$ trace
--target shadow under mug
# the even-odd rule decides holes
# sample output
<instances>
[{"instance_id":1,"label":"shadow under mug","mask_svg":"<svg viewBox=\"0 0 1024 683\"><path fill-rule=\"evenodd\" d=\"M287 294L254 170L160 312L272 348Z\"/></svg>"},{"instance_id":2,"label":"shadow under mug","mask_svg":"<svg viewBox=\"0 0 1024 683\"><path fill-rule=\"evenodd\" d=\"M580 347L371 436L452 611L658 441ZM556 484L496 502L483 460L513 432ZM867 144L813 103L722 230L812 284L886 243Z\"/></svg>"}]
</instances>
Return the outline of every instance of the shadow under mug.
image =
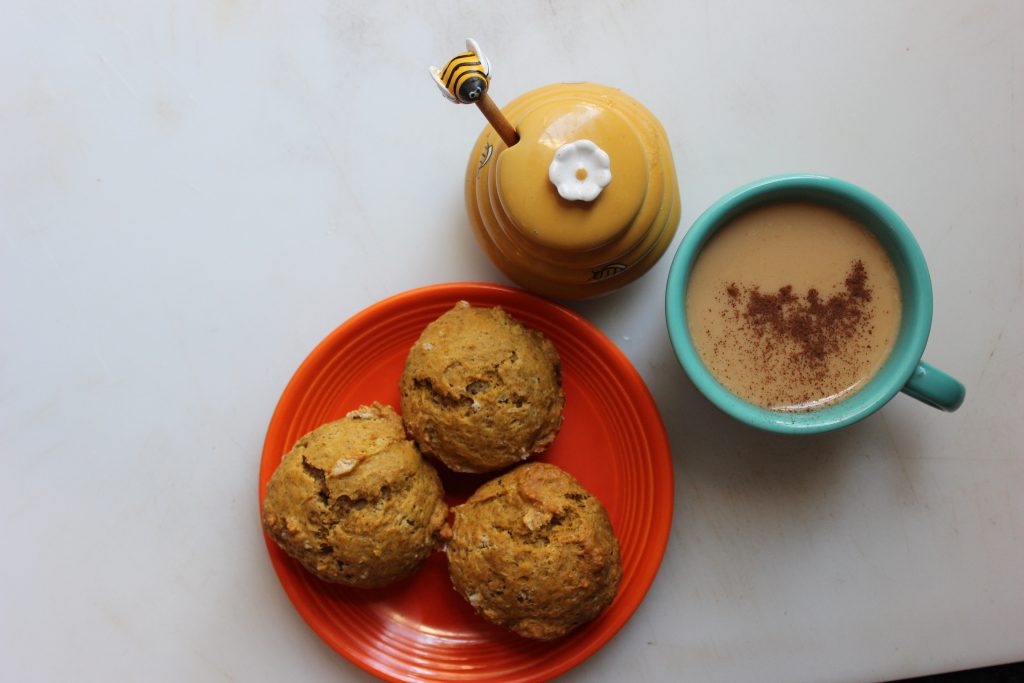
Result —
<instances>
[{"instance_id":1,"label":"shadow under mug","mask_svg":"<svg viewBox=\"0 0 1024 683\"><path fill-rule=\"evenodd\" d=\"M672 264L666 288L666 318L671 342L681 365L700 392L724 412L752 426L779 433L816 433L840 428L869 416L901 391L921 401L946 411L956 410L964 400L965 388L959 381L921 360L928 339L932 317L932 287L925 259L913 235L899 216L875 196L848 182L820 175L783 175L752 182L723 197L700 216L683 238ZM715 233L739 214L768 203L799 201L827 206L841 211L869 229L885 249L897 273L901 294L902 312L898 336L884 365L861 389L849 397L817 410L802 412L778 411L756 406L734 395L716 380L700 360L687 326L685 305L689 276L702 248Z\"/></svg>"}]
</instances>

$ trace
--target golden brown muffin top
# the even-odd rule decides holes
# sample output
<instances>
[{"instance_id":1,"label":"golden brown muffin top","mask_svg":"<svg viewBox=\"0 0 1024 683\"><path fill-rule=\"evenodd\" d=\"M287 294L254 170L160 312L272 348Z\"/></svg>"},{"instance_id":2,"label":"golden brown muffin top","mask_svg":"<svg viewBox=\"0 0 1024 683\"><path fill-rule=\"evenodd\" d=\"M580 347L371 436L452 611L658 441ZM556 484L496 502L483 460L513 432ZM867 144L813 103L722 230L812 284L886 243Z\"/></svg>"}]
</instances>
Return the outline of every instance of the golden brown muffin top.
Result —
<instances>
[{"instance_id":1,"label":"golden brown muffin top","mask_svg":"<svg viewBox=\"0 0 1024 683\"><path fill-rule=\"evenodd\" d=\"M453 584L482 616L525 637L543 640L558 638L593 618L614 599L621 574L619 546L603 506L570 475L554 465L530 462L481 486L464 504L456 507L452 539L447 548Z\"/></svg>"},{"instance_id":2,"label":"golden brown muffin top","mask_svg":"<svg viewBox=\"0 0 1024 683\"><path fill-rule=\"evenodd\" d=\"M328 423L303 436L281 462L268 483L263 519L268 534L287 552L322 579L362 587L381 586L409 575L449 534L446 508L438 474L422 459L414 444L406 439L401 420L392 408L375 403L350 412L344 419Z\"/></svg>"},{"instance_id":3,"label":"golden brown muffin top","mask_svg":"<svg viewBox=\"0 0 1024 683\"><path fill-rule=\"evenodd\" d=\"M560 360L554 346L544 335L525 326L500 308L471 307L467 302L461 302L427 326L409 352L400 384L403 416L408 430L424 453L435 456L456 472L483 472L501 469L545 450L553 441L561 425L565 397L562 390Z\"/></svg>"}]
</instances>

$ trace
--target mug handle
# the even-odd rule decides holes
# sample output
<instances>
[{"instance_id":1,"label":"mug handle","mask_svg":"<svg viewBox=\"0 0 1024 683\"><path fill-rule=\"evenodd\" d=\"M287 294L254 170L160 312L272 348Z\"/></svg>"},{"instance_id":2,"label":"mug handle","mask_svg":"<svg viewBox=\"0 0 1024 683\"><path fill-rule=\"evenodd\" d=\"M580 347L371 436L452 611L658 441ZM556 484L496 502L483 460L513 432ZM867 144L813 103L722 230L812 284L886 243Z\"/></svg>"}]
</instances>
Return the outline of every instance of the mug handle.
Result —
<instances>
[{"instance_id":1,"label":"mug handle","mask_svg":"<svg viewBox=\"0 0 1024 683\"><path fill-rule=\"evenodd\" d=\"M965 388L963 384L946 373L920 360L902 391L906 394L933 407L949 412L957 410L963 402L965 397Z\"/></svg>"}]
</instances>

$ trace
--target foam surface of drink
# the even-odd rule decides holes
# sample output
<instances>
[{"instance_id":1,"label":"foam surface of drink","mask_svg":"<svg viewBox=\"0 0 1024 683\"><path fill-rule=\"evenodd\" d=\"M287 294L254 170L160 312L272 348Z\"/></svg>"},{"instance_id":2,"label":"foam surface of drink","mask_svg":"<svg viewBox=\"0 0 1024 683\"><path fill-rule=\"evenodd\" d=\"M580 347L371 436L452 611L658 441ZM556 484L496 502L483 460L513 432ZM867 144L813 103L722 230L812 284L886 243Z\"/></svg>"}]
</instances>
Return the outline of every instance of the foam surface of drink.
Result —
<instances>
[{"instance_id":1,"label":"foam surface of drink","mask_svg":"<svg viewBox=\"0 0 1024 683\"><path fill-rule=\"evenodd\" d=\"M689 280L685 304L689 330L702 362L721 384L744 400L769 409L790 411L813 410L840 401L858 391L882 367L897 338L901 314L900 289L894 267L883 247L869 230L837 210L809 203L789 202L758 207L737 217L713 236L700 253Z\"/></svg>"}]
</instances>

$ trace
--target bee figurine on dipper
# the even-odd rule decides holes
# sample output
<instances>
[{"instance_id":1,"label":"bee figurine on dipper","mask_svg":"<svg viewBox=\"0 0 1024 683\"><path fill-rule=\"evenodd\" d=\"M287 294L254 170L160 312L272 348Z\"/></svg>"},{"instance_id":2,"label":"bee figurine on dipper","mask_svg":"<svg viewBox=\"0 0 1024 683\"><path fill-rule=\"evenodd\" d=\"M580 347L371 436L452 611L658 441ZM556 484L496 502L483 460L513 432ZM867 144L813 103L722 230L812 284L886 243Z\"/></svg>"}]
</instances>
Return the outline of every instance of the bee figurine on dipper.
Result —
<instances>
[{"instance_id":1,"label":"bee figurine on dipper","mask_svg":"<svg viewBox=\"0 0 1024 683\"><path fill-rule=\"evenodd\" d=\"M431 65L430 70L433 79L445 98L456 104L476 104L504 141L510 147L518 142L518 135L513 127L504 117L487 92L489 86L491 69L490 62L473 39L467 39L466 44L467 51L456 55L441 70Z\"/></svg>"},{"instance_id":2,"label":"bee figurine on dipper","mask_svg":"<svg viewBox=\"0 0 1024 683\"><path fill-rule=\"evenodd\" d=\"M488 88L490 76L490 63L473 39L467 39L467 50L451 59L442 70L432 66L430 71L436 83L445 97L454 103L472 104L481 99Z\"/></svg>"}]
</instances>

